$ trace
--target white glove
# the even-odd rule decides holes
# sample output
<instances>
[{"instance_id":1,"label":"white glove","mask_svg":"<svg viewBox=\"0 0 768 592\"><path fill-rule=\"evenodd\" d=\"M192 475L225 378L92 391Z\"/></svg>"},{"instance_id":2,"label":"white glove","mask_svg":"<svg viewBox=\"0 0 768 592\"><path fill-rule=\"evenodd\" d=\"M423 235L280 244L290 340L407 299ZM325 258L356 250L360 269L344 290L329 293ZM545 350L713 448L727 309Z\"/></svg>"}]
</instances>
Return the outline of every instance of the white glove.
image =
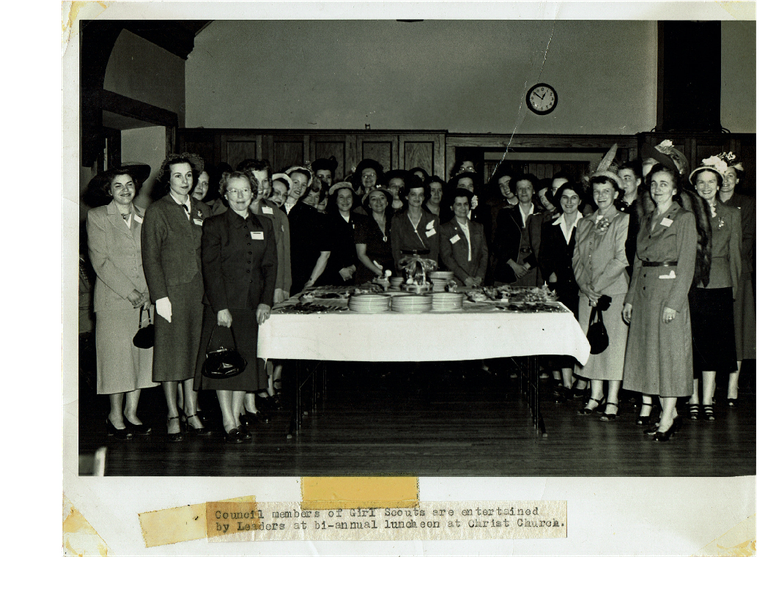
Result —
<instances>
[{"instance_id":1,"label":"white glove","mask_svg":"<svg viewBox=\"0 0 768 592\"><path fill-rule=\"evenodd\" d=\"M169 323L171 323L172 309L171 303L168 297L165 297L160 299L155 302L155 309L157 313Z\"/></svg>"}]
</instances>

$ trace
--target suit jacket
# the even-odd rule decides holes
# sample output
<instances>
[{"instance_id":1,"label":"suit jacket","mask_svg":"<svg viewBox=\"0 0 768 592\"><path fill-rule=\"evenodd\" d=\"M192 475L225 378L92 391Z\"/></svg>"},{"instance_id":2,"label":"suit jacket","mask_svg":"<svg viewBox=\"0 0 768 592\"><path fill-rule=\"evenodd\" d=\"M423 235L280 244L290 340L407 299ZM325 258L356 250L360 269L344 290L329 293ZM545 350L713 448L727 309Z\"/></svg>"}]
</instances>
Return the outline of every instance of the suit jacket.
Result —
<instances>
[{"instance_id":1,"label":"suit jacket","mask_svg":"<svg viewBox=\"0 0 768 592\"><path fill-rule=\"evenodd\" d=\"M326 229L331 243L331 254L325 270L316 285L341 285L353 283L354 277L346 282L338 272L343 268L354 265L357 269L363 265L358 259L355 244L355 231L364 225L368 216L351 212L349 223L336 211L328 211L325 216Z\"/></svg>"},{"instance_id":2,"label":"suit jacket","mask_svg":"<svg viewBox=\"0 0 768 592\"><path fill-rule=\"evenodd\" d=\"M399 268L398 263L402 257L401 250L418 250L425 249L430 252L423 257L438 261L440 247L439 228L439 218L430 212L423 210L415 232L412 224L407 215L407 206L395 214L392 220L391 239L392 253L395 266Z\"/></svg>"},{"instance_id":3,"label":"suit jacket","mask_svg":"<svg viewBox=\"0 0 768 592\"><path fill-rule=\"evenodd\" d=\"M612 221L603 235L596 228L598 213L595 212L581 219L576 227L576 244L573 257L573 268L576 281L582 291L589 286L601 295L623 295L627 293L629 280L627 269L625 245L628 233L629 215L616 211L607 215Z\"/></svg>"},{"instance_id":4,"label":"suit jacket","mask_svg":"<svg viewBox=\"0 0 768 592\"><path fill-rule=\"evenodd\" d=\"M557 276L556 290L561 297L567 297L571 294L578 294L578 289L574 274L572 260L576 242L577 229L573 228L569 241L567 243L558 218L543 225L539 261L543 281L548 282L552 272Z\"/></svg>"},{"instance_id":5,"label":"suit jacket","mask_svg":"<svg viewBox=\"0 0 768 592\"><path fill-rule=\"evenodd\" d=\"M742 256L741 252L742 242L742 223L740 210L727 204L718 201L716 205L716 214L714 218L710 218L712 233L711 254L712 258L709 282L706 287L711 289L718 288L732 287L735 297L739 283L742 267Z\"/></svg>"},{"instance_id":6,"label":"suit jacket","mask_svg":"<svg viewBox=\"0 0 768 592\"><path fill-rule=\"evenodd\" d=\"M290 231L288 217L286 213L270 202L259 201L257 205L254 207L256 215L264 216L270 218L273 226L277 249L277 277L275 287L283 290L289 293L291 286Z\"/></svg>"},{"instance_id":7,"label":"suit jacket","mask_svg":"<svg viewBox=\"0 0 768 592\"><path fill-rule=\"evenodd\" d=\"M97 277L94 290L94 311L99 312L107 310L130 310L134 307L126 297L135 290L141 293L147 292L147 288L142 261L141 239L144 211L134 204L134 214L130 230L119 213L116 203L112 201L107 205L88 210L86 223L89 257Z\"/></svg>"},{"instance_id":8,"label":"suit jacket","mask_svg":"<svg viewBox=\"0 0 768 592\"><path fill-rule=\"evenodd\" d=\"M489 253L482 223L469 220L470 241L468 242L465 234L454 216L454 219L440 226L440 255L443 265L449 269L463 284L468 277L479 277L484 281L488 263ZM471 246L471 261L469 256Z\"/></svg>"},{"instance_id":9,"label":"suit jacket","mask_svg":"<svg viewBox=\"0 0 768 592\"><path fill-rule=\"evenodd\" d=\"M524 227L519 204L509 208L504 208L500 210L497 217L496 236L494 247L497 263L493 280L503 282L515 282L518 278L508 263L510 259L519 263L528 263L532 269L538 267L538 258L541 242L541 227L542 217L541 210L535 206L532 214L528 217ZM520 258L520 252L522 237L527 231L532 252ZM535 272L540 275L538 268Z\"/></svg>"},{"instance_id":10,"label":"suit jacket","mask_svg":"<svg viewBox=\"0 0 768 592\"><path fill-rule=\"evenodd\" d=\"M169 194L147 207L141 236L143 265L152 303L168 296L168 287L189 283L201 272L200 249L203 220L210 217L210 208L205 204L190 198L191 206L190 218L188 219L183 209Z\"/></svg>"},{"instance_id":11,"label":"suit jacket","mask_svg":"<svg viewBox=\"0 0 768 592\"><path fill-rule=\"evenodd\" d=\"M277 248L271 221L267 217L250 214L246 220L231 209L224 213L207 219L203 226L201 249L202 253L202 268L205 292L204 301L217 312L226 309L236 309L255 310L261 303L272 306L277 272Z\"/></svg>"}]
</instances>

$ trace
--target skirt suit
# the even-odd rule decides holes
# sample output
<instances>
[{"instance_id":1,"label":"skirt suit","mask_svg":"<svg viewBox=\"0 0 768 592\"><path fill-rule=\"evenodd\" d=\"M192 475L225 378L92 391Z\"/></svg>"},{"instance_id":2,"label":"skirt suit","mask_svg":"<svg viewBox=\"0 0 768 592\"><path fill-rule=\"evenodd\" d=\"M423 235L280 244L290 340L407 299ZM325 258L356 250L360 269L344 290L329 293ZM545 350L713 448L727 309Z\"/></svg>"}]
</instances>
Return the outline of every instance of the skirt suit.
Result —
<instances>
[{"instance_id":1,"label":"skirt suit","mask_svg":"<svg viewBox=\"0 0 768 592\"><path fill-rule=\"evenodd\" d=\"M608 348L599 355L591 354L586 364L577 373L584 378L602 380L622 380L627 333L627 327L621 316L625 296L628 289L628 280L625 244L628 232L629 215L617 211L613 205L605 217L610 223L603 233L598 225L600 215L595 212L581 219L576 227L576 242L573 258L574 276L580 289L578 318L582 329L587 333L591 310L588 298L582 290L588 286L601 295L610 296L612 300L608 309L602 313L609 340Z\"/></svg>"},{"instance_id":2,"label":"skirt suit","mask_svg":"<svg viewBox=\"0 0 768 592\"><path fill-rule=\"evenodd\" d=\"M150 298L153 303L167 296L172 304L172 323L157 315L155 325L155 342L153 364L153 379L158 382L187 380L194 377L199 345L203 311L203 282L200 258L200 245L203 221L210 216L210 208L205 204L190 198L191 210L188 217L182 205L178 204L169 194L148 206L142 229L142 257Z\"/></svg>"},{"instance_id":3,"label":"skirt suit","mask_svg":"<svg viewBox=\"0 0 768 592\"><path fill-rule=\"evenodd\" d=\"M277 248L272 223L269 218L252 214L245 219L231 209L222 214L208 219L203 226L202 247L202 267L205 290L205 310L195 378L195 390L237 390L253 392L267 388L267 379L263 364L257 364L257 345L258 327L256 312L260 304L272 306L278 270ZM223 345L230 346L232 342L247 364L243 373L224 379L212 379L201 374L207 351ZM232 316L231 330L217 325L217 312L228 309Z\"/></svg>"},{"instance_id":4,"label":"skirt suit","mask_svg":"<svg viewBox=\"0 0 768 592\"><path fill-rule=\"evenodd\" d=\"M134 205L132 214L126 224L113 201L106 205L89 210L86 224L87 228L89 257L96 274L94 293L94 311L96 316L95 337L97 365L97 394L118 394L151 387L157 385L152 379L152 366L153 350L136 348L133 344L133 338L139 327L140 309L134 307L126 297L135 290L144 294L147 290L141 255L141 231L144 213L140 208ZM146 324L147 313L143 313Z\"/></svg>"},{"instance_id":5,"label":"skirt suit","mask_svg":"<svg viewBox=\"0 0 768 592\"><path fill-rule=\"evenodd\" d=\"M661 220L652 228L653 211L642 217L637 238L632 280L624 302L632 305L632 313L626 350L623 385L625 389L662 397L689 397L692 390L693 364L690 316L688 294L694 275L697 245L697 234L694 214L674 201ZM676 311L676 317L669 323L662 322L662 313L666 306Z\"/></svg>"},{"instance_id":6,"label":"skirt suit","mask_svg":"<svg viewBox=\"0 0 768 592\"><path fill-rule=\"evenodd\" d=\"M469 235L469 242L465 233L455 218L440 226L440 253L442 266L453 272L460 285L464 285L468 278L480 277L484 282L488 264L489 252L484 233L483 225L476 221L468 220Z\"/></svg>"},{"instance_id":7,"label":"skirt suit","mask_svg":"<svg viewBox=\"0 0 768 592\"><path fill-rule=\"evenodd\" d=\"M737 298L741 272L741 215L739 209L716 201L715 215L710 220L712 231L712 257L709 281L706 287L700 282L689 294L693 340L693 368L696 375L703 371L712 371L731 372L737 370L734 318L734 302Z\"/></svg>"}]
</instances>

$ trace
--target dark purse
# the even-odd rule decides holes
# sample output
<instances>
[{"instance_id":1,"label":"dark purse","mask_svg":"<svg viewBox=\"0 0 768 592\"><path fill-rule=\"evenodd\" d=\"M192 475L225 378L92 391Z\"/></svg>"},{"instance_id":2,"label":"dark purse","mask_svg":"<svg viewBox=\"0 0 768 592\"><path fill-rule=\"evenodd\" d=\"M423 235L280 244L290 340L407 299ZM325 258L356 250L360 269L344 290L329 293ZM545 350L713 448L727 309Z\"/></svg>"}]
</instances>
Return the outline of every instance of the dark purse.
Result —
<instances>
[{"instance_id":1,"label":"dark purse","mask_svg":"<svg viewBox=\"0 0 768 592\"><path fill-rule=\"evenodd\" d=\"M133 343L137 348L146 349L151 349L154 345L154 325L150 322L147 326L142 327L144 307L141 307L140 313L139 328L133 339ZM147 310L148 321L151 321L149 310Z\"/></svg>"},{"instance_id":2,"label":"dark purse","mask_svg":"<svg viewBox=\"0 0 768 592\"><path fill-rule=\"evenodd\" d=\"M232 337L232 347L221 346L217 349L206 352L206 357L201 370L203 375L209 378L218 379L222 379L236 376L244 371L247 363L237 350L234 340L234 335L229 327L230 333ZM220 326L216 324L209 340L207 348L209 350L213 336L216 331Z\"/></svg>"},{"instance_id":3,"label":"dark purse","mask_svg":"<svg viewBox=\"0 0 768 592\"><path fill-rule=\"evenodd\" d=\"M611 297L603 295L592 309L588 326L587 337L591 347L590 353L596 355L600 354L606 350L609 344L609 337L603 321L602 311L607 310L611 302Z\"/></svg>"}]
</instances>

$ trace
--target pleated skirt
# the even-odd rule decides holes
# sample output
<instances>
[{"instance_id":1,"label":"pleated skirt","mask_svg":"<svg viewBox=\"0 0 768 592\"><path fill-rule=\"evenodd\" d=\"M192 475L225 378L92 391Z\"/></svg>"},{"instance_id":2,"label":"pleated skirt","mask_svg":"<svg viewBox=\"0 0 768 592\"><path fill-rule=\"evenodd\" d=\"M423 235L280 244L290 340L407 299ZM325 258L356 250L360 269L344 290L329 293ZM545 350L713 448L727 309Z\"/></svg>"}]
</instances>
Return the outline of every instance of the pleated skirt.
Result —
<instances>
[{"instance_id":1,"label":"pleated skirt","mask_svg":"<svg viewBox=\"0 0 768 592\"><path fill-rule=\"evenodd\" d=\"M153 349L141 349L133 346L133 338L139 327L139 309L134 310L124 310L104 311L96 313L95 339L96 355L97 394L107 395L130 392L139 389L150 388L157 385L152 379L153 359ZM146 312L144 317L146 325Z\"/></svg>"}]
</instances>

